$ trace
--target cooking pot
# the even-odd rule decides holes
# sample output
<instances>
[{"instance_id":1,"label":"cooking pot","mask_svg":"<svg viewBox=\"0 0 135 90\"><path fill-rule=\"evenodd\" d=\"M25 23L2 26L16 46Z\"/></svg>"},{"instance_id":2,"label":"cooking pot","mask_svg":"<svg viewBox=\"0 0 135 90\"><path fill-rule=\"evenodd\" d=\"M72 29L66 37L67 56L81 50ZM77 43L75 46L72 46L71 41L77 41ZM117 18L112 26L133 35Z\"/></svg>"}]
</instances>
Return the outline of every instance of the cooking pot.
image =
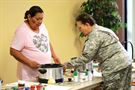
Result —
<instances>
[{"instance_id":1,"label":"cooking pot","mask_svg":"<svg viewBox=\"0 0 135 90\"><path fill-rule=\"evenodd\" d=\"M63 82L64 78L63 77L63 68L61 64L42 64L38 70L39 72L39 79L38 79L40 83L48 83L48 81L50 78L54 80L55 80L56 84L57 83Z\"/></svg>"}]
</instances>

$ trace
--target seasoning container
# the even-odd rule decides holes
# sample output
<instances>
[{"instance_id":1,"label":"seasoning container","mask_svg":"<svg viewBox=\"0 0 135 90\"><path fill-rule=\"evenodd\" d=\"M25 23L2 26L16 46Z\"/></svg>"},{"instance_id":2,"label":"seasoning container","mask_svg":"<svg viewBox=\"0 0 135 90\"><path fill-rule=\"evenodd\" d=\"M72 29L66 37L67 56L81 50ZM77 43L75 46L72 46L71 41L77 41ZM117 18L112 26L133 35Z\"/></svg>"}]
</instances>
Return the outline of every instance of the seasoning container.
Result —
<instances>
[{"instance_id":1,"label":"seasoning container","mask_svg":"<svg viewBox=\"0 0 135 90\"><path fill-rule=\"evenodd\" d=\"M12 86L6 86L5 90L13 90Z\"/></svg>"},{"instance_id":2,"label":"seasoning container","mask_svg":"<svg viewBox=\"0 0 135 90\"><path fill-rule=\"evenodd\" d=\"M92 81L93 77L93 73L92 72L94 71L88 71L88 80L91 81Z\"/></svg>"},{"instance_id":3,"label":"seasoning container","mask_svg":"<svg viewBox=\"0 0 135 90\"><path fill-rule=\"evenodd\" d=\"M78 82L79 81L78 72L77 70L74 70L73 74L73 78L74 82Z\"/></svg>"},{"instance_id":4,"label":"seasoning container","mask_svg":"<svg viewBox=\"0 0 135 90\"><path fill-rule=\"evenodd\" d=\"M42 88L42 90L46 90L47 85L43 85Z\"/></svg>"},{"instance_id":5,"label":"seasoning container","mask_svg":"<svg viewBox=\"0 0 135 90\"><path fill-rule=\"evenodd\" d=\"M33 84L30 88L30 90L35 90L36 86L34 85Z\"/></svg>"},{"instance_id":6,"label":"seasoning container","mask_svg":"<svg viewBox=\"0 0 135 90\"><path fill-rule=\"evenodd\" d=\"M85 72L83 71L79 73L79 80L80 82L84 82L85 80Z\"/></svg>"},{"instance_id":7,"label":"seasoning container","mask_svg":"<svg viewBox=\"0 0 135 90\"><path fill-rule=\"evenodd\" d=\"M14 90L18 90L17 86L11 88Z\"/></svg>"},{"instance_id":8,"label":"seasoning container","mask_svg":"<svg viewBox=\"0 0 135 90\"><path fill-rule=\"evenodd\" d=\"M73 80L73 74L74 70L69 70L68 75L68 82L72 82Z\"/></svg>"},{"instance_id":9,"label":"seasoning container","mask_svg":"<svg viewBox=\"0 0 135 90\"><path fill-rule=\"evenodd\" d=\"M25 88L25 81L21 80L18 80L18 90L24 90Z\"/></svg>"},{"instance_id":10,"label":"seasoning container","mask_svg":"<svg viewBox=\"0 0 135 90\"><path fill-rule=\"evenodd\" d=\"M30 88L29 87L25 87L25 90L30 90Z\"/></svg>"},{"instance_id":11,"label":"seasoning container","mask_svg":"<svg viewBox=\"0 0 135 90\"><path fill-rule=\"evenodd\" d=\"M89 81L89 75L88 77L89 70L87 68L85 71L85 81Z\"/></svg>"},{"instance_id":12,"label":"seasoning container","mask_svg":"<svg viewBox=\"0 0 135 90\"><path fill-rule=\"evenodd\" d=\"M41 85L37 85L36 88L36 90L43 90L43 86Z\"/></svg>"},{"instance_id":13,"label":"seasoning container","mask_svg":"<svg viewBox=\"0 0 135 90\"><path fill-rule=\"evenodd\" d=\"M68 82L71 82L72 80L72 78L70 76L68 79Z\"/></svg>"}]
</instances>

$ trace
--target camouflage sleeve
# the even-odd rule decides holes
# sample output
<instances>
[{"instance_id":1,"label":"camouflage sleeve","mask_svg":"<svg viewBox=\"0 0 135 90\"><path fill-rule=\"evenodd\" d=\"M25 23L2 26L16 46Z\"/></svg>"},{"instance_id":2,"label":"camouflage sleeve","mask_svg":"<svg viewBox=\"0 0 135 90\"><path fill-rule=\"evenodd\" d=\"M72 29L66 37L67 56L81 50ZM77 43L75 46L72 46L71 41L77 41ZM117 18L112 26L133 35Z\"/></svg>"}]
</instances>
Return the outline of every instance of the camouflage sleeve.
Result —
<instances>
[{"instance_id":1,"label":"camouflage sleeve","mask_svg":"<svg viewBox=\"0 0 135 90\"><path fill-rule=\"evenodd\" d=\"M66 62L66 66L69 68L70 67L81 66L92 60L92 59L96 54L97 53L99 48L101 44L101 39L97 34L93 34L89 36L85 43L81 56L80 56L76 58L71 59L69 62Z\"/></svg>"}]
</instances>

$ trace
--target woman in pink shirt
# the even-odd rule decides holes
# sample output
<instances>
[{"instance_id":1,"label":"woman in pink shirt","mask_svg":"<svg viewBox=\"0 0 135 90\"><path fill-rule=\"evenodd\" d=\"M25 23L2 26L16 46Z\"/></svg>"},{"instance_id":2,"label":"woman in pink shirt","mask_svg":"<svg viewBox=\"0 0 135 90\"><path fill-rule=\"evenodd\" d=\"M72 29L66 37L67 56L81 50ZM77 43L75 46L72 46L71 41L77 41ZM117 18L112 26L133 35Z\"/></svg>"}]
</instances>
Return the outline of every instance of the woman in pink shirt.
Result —
<instances>
[{"instance_id":1,"label":"woman in pink shirt","mask_svg":"<svg viewBox=\"0 0 135 90\"><path fill-rule=\"evenodd\" d=\"M24 19L25 19L23 23L16 29L15 35L12 42L10 49L10 53L15 59L19 61L18 63L17 72L18 79L24 80L35 81L37 76L38 76L38 70L37 70L40 66L42 64L46 64L51 63L51 56L56 64L57 64L61 63L60 62L58 58L54 52L54 51L51 44L49 40L48 32L44 24L43 23L44 13L42 9L38 6L33 6L27 11L26 11Z\"/></svg>"}]
</instances>

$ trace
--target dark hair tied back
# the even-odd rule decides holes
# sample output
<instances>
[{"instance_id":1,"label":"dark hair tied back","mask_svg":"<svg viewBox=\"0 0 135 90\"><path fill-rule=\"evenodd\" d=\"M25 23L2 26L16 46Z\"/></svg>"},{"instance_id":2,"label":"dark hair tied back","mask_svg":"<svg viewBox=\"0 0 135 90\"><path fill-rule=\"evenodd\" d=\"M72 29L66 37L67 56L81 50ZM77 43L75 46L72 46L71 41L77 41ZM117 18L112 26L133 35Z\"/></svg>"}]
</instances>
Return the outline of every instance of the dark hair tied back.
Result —
<instances>
[{"instance_id":1,"label":"dark hair tied back","mask_svg":"<svg viewBox=\"0 0 135 90\"><path fill-rule=\"evenodd\" d=\"M29 11L28 9L25 13L25 15L24 19L27 19L28 13L29 15Z\"/></svg>"},{"instance_id":2,"label":"dark hair tied back","mask_svg":"<svg viewBox=\"0 0 135 90\"><path fill-rule=\"evenodd\" d=\"M35 16L37 13L43 13L43 10L38 6L32 6L30 9L25 12L24 20L25 19L27 19L29 14L30 14L31 17Z\"/></svg>"}]
</instances>

